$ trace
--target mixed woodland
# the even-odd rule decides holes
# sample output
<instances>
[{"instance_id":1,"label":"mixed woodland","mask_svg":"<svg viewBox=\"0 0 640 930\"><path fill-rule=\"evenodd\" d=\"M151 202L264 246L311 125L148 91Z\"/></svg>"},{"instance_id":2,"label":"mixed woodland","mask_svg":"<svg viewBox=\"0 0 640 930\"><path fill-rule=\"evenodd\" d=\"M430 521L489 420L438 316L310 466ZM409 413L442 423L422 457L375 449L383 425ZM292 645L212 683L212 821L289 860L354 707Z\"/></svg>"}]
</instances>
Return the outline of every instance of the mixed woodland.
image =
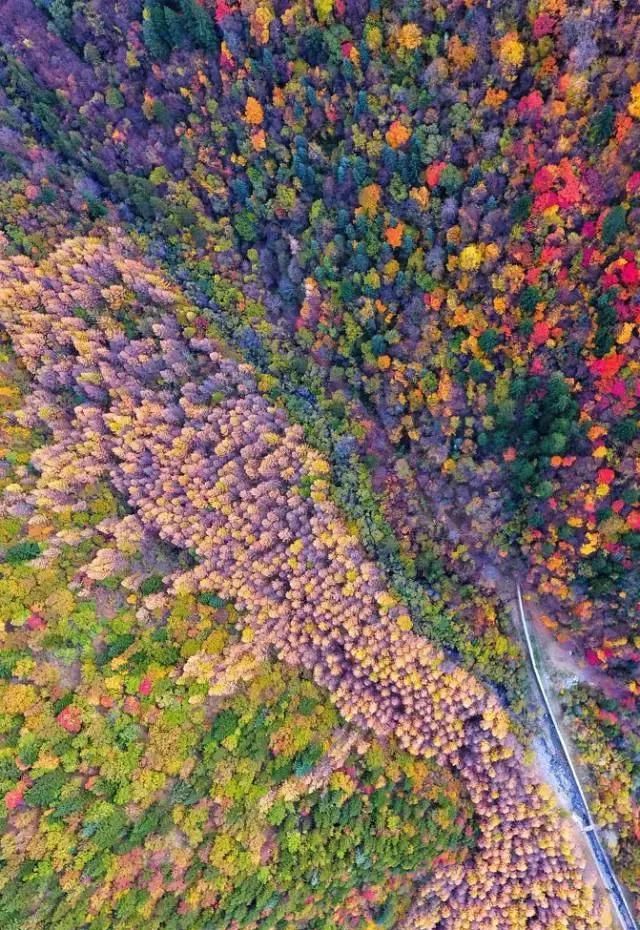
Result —
<instances>
[{"instance_id":1,"label":"mixed woodland","mask_svg":"<svg viewBox=\"0 0 640 930\"><path fill-rule=\"evenodd\" d=\"M531 763L537 713L511 601L518 580L542 642L570 670L557 701L619 877L632 895L640 895L640 21L634 5L613 2L434 0L3 0L0 4L0 732L0 925L6 929L344 930L588 930L607 920L565 816Z\"/></svg>"}]
</instances>

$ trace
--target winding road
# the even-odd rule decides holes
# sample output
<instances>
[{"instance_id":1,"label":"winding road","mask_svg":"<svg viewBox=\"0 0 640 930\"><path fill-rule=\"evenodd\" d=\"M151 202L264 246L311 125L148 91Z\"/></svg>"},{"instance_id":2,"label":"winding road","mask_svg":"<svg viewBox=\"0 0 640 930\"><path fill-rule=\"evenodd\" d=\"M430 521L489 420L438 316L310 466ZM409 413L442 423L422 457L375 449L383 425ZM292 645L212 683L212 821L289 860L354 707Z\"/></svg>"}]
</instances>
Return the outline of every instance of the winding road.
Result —
<instances>
[{"instance_id":1,"label":"winding road","mask_svg":"<svg viewBox=\"0 0 640 930\"><path fill-rule=\"evenodd\" d=\"M539 666L534 651L528 623L525 612L520 585L516 584L518 609L529 659L553 738L556 760L563 768L571 785L570 795L574 817L588 840L598 872L611 900L613 909L623 930L640 930L612 866L608 853L602 843L577 772L573 763L569 749L557 721L543 682Z\"/></svg>"}]
</instances>

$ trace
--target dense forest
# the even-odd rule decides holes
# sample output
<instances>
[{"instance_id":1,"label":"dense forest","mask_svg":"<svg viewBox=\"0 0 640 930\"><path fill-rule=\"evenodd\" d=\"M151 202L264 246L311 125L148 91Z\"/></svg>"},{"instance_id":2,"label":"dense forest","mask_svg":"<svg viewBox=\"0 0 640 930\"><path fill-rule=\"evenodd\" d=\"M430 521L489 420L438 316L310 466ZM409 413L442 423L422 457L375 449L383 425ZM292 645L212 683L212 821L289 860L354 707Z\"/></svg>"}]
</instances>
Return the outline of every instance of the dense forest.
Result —
<instances>
[{"instance_id":1,"label":"dense forest","mask_svg":"<svg viewBox=\"0 0 640 930\"><path fill-rule=\"evenodd\" d=\"M640 15L630 3L367 0L1 0L0 5L0 425L1 781L0 922L4 928L225 928L567 930L605 925L578 847L527 751L537 718L509 599L519 579L543 638L575 670L559 699L621 881L640 895Z\"/></svg>"}]
</instances>

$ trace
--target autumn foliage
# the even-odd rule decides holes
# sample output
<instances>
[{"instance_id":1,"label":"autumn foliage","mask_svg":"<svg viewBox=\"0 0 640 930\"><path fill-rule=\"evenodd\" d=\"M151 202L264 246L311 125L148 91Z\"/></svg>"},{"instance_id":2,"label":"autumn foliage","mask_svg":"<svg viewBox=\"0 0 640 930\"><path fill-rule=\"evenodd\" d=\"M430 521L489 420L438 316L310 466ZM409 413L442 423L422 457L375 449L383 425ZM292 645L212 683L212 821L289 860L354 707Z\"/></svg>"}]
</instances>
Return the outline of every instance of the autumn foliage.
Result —
<instances>
[{"instance_id":1,"label":"autumn foliage","mask_svg":"<svg viewBox=\"0 0 640 930\"><path fill-rule=\"evenodd\" d=\"M303 479L302 500L326 494L393 597L409 608L398 615L500 695L524 729L533 727L522 653L509 616L514 580L520 579L543 634L590 687L566 700L566 726L575 733L610 847L633 888L640 887L635 827L639 817L640 663L640 249L640 78L637 49L640 18L636 3L535 0L529 3L254 0L6 0L0 23L0 253L9 261L38 263L68 240L94 242L117 226L154 269L188 293L184 339L225 338L223 357L249 363L260 398L286 412L286 421L331 470ZM43 507L73 508L66 491L68 478L86 465L86 489L110 472L98 459L113 449L99 416L86 408L85 443L57 450L60 473L39 490ZM142 327L147 305L134 302L127 282L101 296L127 340L162 338ZM16 541L8 524L2 558L24 582L46 543L46 531ZM65 403L104 403L102 382L91 369L77 389L64 374ZM93 324L87 305L98 296L76 281L77 301L68 305L74 327ZM629 776L604 785L596 755ZM249 388L243 413L260 423L266 414ZM183 388L157 375L156 387L177 405ZM107 554L97 557L92 573L125 570ZM34 412L53 385L48 373L31 401ZM27 621L34 634L46 619L35 609ZM287 571L299 555L279 552ZM74 727L73 713L61 707L62 721Z\"/></svg>"},{"instance_id":2,"label":"autumn foliage","mask_svg":"<svg viewBox=\"0 0 640 930\"><path fill-rule=\"evenodd\" d=\"M194 553L198 564L172 578L176 596L216 593L236 604L246 617L243 637L253 650L271 650L287 664L310 671L317 684L329 690L343 718L383 739L392 735L411 755L432 760L457 772L473 803L479 834L470 863L438 872L412 904L406 926L465 928L518 927L534 918L543 927L601 927L593 891L581 874L582 863L550 795L524 763L497 697L412 631L406 607L394 597L327 495L330 470L326 460L302 441L301 430L259 394L251 368L224 357L214 339L180 333L192 310L162 276L129 256L121 241L69 240L38 266L23 258L1 262L2 320L17 354L35 380L22 417L52 431L52 441L32 456L39 473L34 498L57 512L73 506L88 486L106 479L124 496L143 526L176 548ZM185 666L216 693L217 679L205 649ZM74 733L80 718L69 710L60 725ZM125 321L134 317L142 323L139 336L126 335ZM28 704L36 698L30 694L15 699Z\"/></svg>"}]
</instances>

